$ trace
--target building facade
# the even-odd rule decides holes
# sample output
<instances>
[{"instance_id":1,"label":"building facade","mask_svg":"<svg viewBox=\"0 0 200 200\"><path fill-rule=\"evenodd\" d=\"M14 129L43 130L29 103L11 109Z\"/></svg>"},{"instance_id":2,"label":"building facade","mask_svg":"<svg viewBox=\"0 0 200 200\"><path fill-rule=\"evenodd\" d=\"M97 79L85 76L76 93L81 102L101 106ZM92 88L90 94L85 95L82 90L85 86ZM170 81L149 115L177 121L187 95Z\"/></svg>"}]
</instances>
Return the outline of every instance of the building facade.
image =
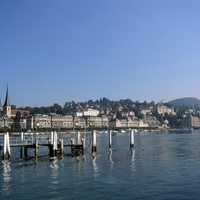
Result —
<instances>
[{"instance_id":1,"label":"building facade","mask_svg":"<svg viewBox=\"0 0 200 200\"><path fill-rule=\"evenodd\" d=\"M168 106L162 105L158 105L157 108L157 112L162 115L167 114L172 115L176 115L175 110L174 112L174 108L169 108Z\"/></svg>"}]
</instances>

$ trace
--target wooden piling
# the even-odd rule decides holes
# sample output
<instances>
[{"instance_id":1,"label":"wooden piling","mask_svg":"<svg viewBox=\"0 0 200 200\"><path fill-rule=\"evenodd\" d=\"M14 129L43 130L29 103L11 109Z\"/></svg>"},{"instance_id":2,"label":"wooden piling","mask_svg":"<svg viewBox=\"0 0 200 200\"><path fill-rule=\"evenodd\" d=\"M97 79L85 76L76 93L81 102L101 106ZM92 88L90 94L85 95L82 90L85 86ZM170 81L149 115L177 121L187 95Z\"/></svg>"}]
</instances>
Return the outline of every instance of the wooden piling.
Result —
<instances>
[{"instance_id":1,"label":"wooden piling","mask_svg":"<svg viewBox=\"0 0 200 200\"><path fill-rule=\"evenodd\" d=\"M130 148L134 148L134 130L131 130L130 135Z\"/></svg>"},{"instance_id":2,"label":"wooden piling","mask_svg":"<svg viewBox=\"0 0 200 200\"><path fill-rule=\"evenodd\" d=\"M25 146L24 149L24 159L27 160L28 158L28 147Z\"/></svg>"},{"instance_id":3,"label":"wooden piling","mask_svg":"<svg viewBox=\"0 0 200 200\"><path fill-rule=\"evenodd\" d=\"M34 147L35 156L36 160L39 154L39 148L37 135L36 135Z\"/></svg>"},{"instance_id":4,"label":"wooden piling","mask_svg":"<svg viewBox=\"0 0 200 200\"><path fill-rule=\"evenodd\" d=\"M4 160L9 159L10 159L11 155L10 142L9 133L8 132L4 134L4 141L3 154L3 158Z\"/></svg>"},{"instance_id":5,"label":"wooden piling","mask_svg":"<svg viewBox=\"0 0 200 200\"><path fill-rule=\"evenodd\" d=\"M64 154L64 142L62 137L59 141L58 149L60 156L63 156Z\"/></svg>"},{"instance_id":6,"label":"wooden piling","mask_svg":"<svg viewBox=\"0 0 200 200\"><path fill-rule=\"evenodd\" d=\"M96 130L93 130L92 135L92 152L96 152L97 150L97 144L96 140L97 140L96 134Z\"/></svg>"},{"instance_id":7,"label":"wooden piling","mask_svg":"<svg viewBox=\"0 0 200 200\"><path fill-rule=\"evenodd\" d=\"M81 140L82 142L83 150L85 150L85 138L82 138Z\"/></svg>"},{"instance_id":8,"label":"wooden piling","mask_svg":"<svg viewBox=\"0 0 200 200\"><path fill-rule=\"evenodd\" d=\"M109 149L113 148L112 147L112 130L110 130L109 133Z\"/></svg>"},{"instance_id":9,"label":"wooden piling","mask_svg":"<svg viewBox=\"0 0 200 200\"><path fill-rule=\"evenodd\" d=\"M24 141L24 134L25 133L21 132L21 142L22 146L20 148L20 158L23 159L24 153L24 145L23 147Z\"/></svg>"},{"instance_id":10,"label":"wooden piling","mask_svg":"<svg viewBox=\"0 0 200 200\"><path fill-rule=\"evenodd\" d=\"M53 144L50 144L48 145L49 149L49 157L54 157Z\"/></svg>"},{"instance_id":11,"label":"wooden piling","mask_svg":"<svg viewBox=\"0 0 200 200\"><path fill-rule=\"evenodd\" d=\"M55 131L53 135L53 155L56 156L57 156L58 144L57 132Z\"/></svg>"},{"instance_id":12,"label":"wooden piling","mask_svg":"<svg viewBox=\"0 0 200 200\"><path fill-rule=\"evenodd\" d=\"M77 133L76 141L76 145L81 145L81 134L79 130Z\"/></svg>"},{"instance_id":13,"label":"wooden piling","mask_svg":"<svg viewBox=\"0 0 200 200\"><path fill-rule=\"evenodd\" d=\"M24 155L24 147L21 147L20 150L20 158L23 159Z\"/></svg>"}]
</instances>

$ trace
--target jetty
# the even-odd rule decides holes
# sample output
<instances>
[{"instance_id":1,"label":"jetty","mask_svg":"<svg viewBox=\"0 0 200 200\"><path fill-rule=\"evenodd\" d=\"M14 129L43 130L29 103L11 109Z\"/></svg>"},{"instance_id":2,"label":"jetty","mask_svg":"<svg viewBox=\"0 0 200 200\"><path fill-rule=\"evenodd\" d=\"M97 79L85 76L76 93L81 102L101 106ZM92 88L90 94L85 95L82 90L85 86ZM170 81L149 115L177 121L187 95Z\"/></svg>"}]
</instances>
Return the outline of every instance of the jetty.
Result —
<instances>
[{"instance_id":1,"label":"jetty","mask_svg":"<svg viewBox=\"0 0 200 200\"><path fill-rule=\"evenodd\" d=\"M20 159L27 160L34 158L34 159L38 159L40 156L40 149L45 148L48 153L49 158L52 159L57 158L55 157L63 158L65 155L76 156L84 155L85 149L91 148L92 153L97 152L97 130L93 130L87 134L79 131L74 132L70 134L62 132L52 131L48 133L22 133L24 132L18 133L12 133L7 132L0 135L0 154L2 160L11 160L12 150L17 148L20 153ZM130 130L130 149L134 148L134 138L136 130ZM108 138L109 144L108 148L111 149L112 147L112 141L113 129L108 131ZM70 149L70 153L66 153L66 148ZM87 139L87 144L86 142Z\"/></svg>"}]
</instances>

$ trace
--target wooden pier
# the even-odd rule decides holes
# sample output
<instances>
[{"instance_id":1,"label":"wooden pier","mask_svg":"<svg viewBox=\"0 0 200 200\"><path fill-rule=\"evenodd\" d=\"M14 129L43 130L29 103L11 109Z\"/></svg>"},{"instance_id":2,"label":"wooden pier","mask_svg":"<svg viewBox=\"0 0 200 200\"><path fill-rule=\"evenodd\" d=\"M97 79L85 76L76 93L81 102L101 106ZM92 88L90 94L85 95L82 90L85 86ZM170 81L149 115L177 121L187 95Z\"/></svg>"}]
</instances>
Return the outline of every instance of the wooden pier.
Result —
<instances>
[{"instance_id":1,"label":"wooden pier","mask_svg":"<svg viewBox=\"0 0 200 200\"><path fill-rule=\"evenodd\" d=\"M40 149L45 147L48 154L49 158L52 159L56 157L62 157L66 155L65 149L67 148L70 149L70 156L78 156L83 155L86 147L86 139L84 135L79 132L74 132L72 136L68 134L61 133L57 133L55 130L50 133L46 133L42 134L36 133L20 133L16 135L12 135L7 132L0 136L0 155L3 160L7 160L11 159L11 150L14 148L18 148L20 153L20 159L27 160L33 158L38 159L40 156ZM96 130L93 130L90 135L91 137L91 142L87 145L91 144L91 152L96 154L97 150L97 134ZM130 134L130 149L134 148L134 135L135 131L131 129ZM112 130L108 130L108 138L109 144L108 148L111 149L112 147ZM34 155L30 156L29 151L34 152Z\"/></svg>"}]
</instances>

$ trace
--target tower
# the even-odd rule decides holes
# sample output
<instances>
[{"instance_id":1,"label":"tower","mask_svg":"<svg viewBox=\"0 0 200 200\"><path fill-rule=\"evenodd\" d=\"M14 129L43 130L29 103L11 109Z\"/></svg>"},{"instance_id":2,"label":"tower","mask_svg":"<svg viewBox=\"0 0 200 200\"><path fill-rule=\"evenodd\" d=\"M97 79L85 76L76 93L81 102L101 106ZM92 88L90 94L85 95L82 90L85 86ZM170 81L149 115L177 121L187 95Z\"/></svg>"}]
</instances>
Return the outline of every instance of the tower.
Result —
<instances>
[{"instance_id":1,"label":"tower","mask_svg":"<svg viewBox=\"0 0 200 200\"><path fill-rule=\"evenodd\" d=\"M8 86L7 87L5 101L3 107L3 111L4 115L8 117L9 118L11 118L11 106L9 101Z\"/></svg>"},{"instance_id":2,"label":"tower","mask_svg":"<svg viewBox=\"0 0 200 200\"><path fill-rule=\"evenodd\" d=\"M0 98L0 114L1 116L1 112L3 111L2 101L1 103L1 96Z\"/></svg>"}]
</instances>

